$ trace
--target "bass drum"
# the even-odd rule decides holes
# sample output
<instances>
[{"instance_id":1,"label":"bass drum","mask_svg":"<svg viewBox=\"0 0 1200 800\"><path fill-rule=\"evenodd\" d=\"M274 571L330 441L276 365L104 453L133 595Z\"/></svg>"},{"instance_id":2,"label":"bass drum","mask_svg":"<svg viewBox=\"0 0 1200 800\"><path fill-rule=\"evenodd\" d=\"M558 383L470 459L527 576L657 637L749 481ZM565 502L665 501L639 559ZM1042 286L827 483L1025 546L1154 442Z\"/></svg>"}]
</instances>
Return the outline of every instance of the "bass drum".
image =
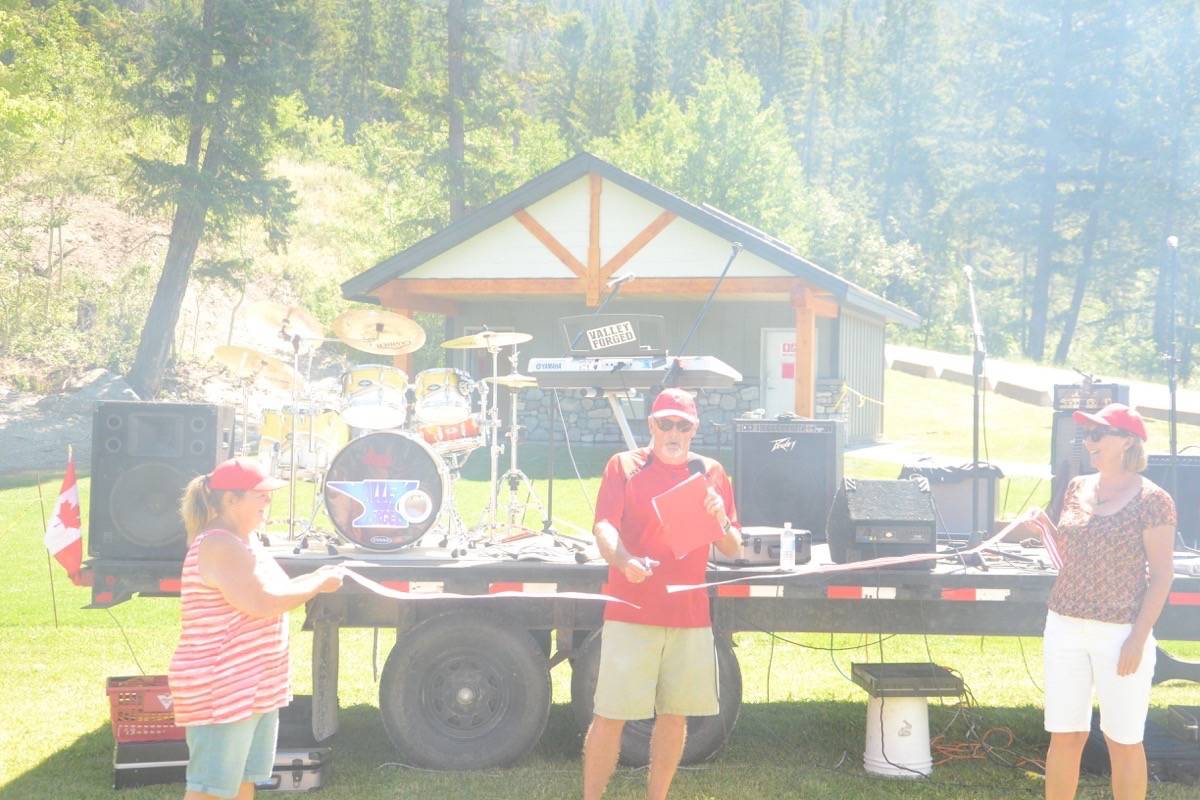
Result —
<instances>
[{"instance_id":1,"label":"bass drum","mask_svg":"<svg viewBox=\"0 0 1200 800\"><path fill-rule=\"evenodd\" d=\"M379 431L354 439L335 456L326 475L323 494L327 511L337 531L352 543L371 550L391 551L411 545L432 528L438 518L448 480L444 463L425 442L406 433Z\"/></svg>"}]
</instances>

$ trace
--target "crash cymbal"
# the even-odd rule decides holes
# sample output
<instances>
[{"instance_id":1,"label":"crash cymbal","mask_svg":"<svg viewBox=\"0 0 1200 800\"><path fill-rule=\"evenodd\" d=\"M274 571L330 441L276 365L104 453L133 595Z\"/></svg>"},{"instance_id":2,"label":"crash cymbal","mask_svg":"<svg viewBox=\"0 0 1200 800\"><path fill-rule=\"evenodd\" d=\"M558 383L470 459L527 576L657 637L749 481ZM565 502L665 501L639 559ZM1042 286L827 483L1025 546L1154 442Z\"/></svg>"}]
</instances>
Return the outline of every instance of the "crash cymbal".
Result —
<instances>
[{"instance_id":1,"label":"crash cymbal","mask_svg":"<svg viewBox=\"0 0 1200 800\"><path fill-rule=\"evenodd\" d=\"M319 321L307 310L299 306L282 304L272 301L258 301L251 304L244 313L247 325L254 334L262 337L273 345L291 341L295 336L302 342L322 341L323 337L323 330Z\"/></svg>"},{"instance_id":2,"label":"crash cymbal","mask_svg":"<svg viewBox=\"0 0 1200 800\"><path fill-rule=\"evenodd\" d=\"M347 345L361 351L382 355L401 355L414 352L422 347L426 339L425 331L417 322L401 315L381 309L364 308L346 311L334 320L333 329L336 336Z\"/></svg>"},{"instance_id":3,"label":"crash cymbal","mask_svg":"<svg viewBox=\"0 0 1200 800\"><path fill-rule=\"evenodd\" d=\"M524 333L507 331L490 331L486 330L478 333L464 336L442 342L441 347L449 349L469 349L498 348L522 343L532 340L532 335Z\"/></svg>"},{"instance_id":4,"label":"crash cymbal","mask_svg":"<svg viewBox=\"0 0 1200 800\"><path fill-rule=\"evenodd\" d=\"M534 388L538 385L536 379L530 376L517 373L511 373L507 375L485 377L481 380L495 385L504 386L510 389L517 390Z\"/></svg>"},{"instance_id":5,"label":"crash cymbal","mask_svg":"<svg viewBox=\"0 0 1200 800\"><path fill-rule=\"evenodd\" d=\"M292 367L281 360L250 348L236 346L224 345L216 348L213 357L236 378L253 381L261 381L283 388L291 388L296 375Z\"/></svg>"}]
</instances>

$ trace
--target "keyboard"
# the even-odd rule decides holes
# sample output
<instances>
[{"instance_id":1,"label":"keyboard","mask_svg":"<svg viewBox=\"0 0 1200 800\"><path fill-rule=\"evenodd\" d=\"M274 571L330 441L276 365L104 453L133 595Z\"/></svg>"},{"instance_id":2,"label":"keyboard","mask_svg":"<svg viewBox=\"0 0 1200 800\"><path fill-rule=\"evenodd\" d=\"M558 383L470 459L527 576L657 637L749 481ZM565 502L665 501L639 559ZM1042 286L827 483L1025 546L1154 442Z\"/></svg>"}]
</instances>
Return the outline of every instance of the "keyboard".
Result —
<instances>
[{"instance_id":1,"label":"keyboard","mask_svg":"<svg viewBox=\"0 0 1200 800\"><path fill-rule=\"evenodd\" d=\"M729 388L742 381L742 376L737 370L714 356L633 356L629 357L583 357L533 358L529 362L526 372L537 380L540 388L593 388L602 390L645 389L666 385L684 388ZM678 367L670 369L677 361Z\"/></svg>"}]
</instances>

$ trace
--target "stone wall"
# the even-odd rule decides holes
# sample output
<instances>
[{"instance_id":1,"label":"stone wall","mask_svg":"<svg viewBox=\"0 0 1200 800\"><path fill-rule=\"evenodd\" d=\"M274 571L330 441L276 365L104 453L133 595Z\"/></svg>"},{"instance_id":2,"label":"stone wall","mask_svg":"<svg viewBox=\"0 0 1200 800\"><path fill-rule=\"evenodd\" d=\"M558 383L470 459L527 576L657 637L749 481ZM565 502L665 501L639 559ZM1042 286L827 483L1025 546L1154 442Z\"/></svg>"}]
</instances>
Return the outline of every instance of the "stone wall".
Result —
<instances>
[{"instance_id":1,"label":"stone wall","mask_svg":"<svg viewBox=\"0 0 1200 800\"><path fill-rule=\"evenodd\" d=\"M733 419L759 407L759 386L743 385L729 389L707 389L699 391L697 399L701 422L695 445L712 448L729 445L731 441L730 423ZM558 390L561 411L573 442L581 444L619 445L623 442L620 431L605 397L585 397L580 390ZM526 429L524 439L530 441L547 441L554 396L550 390L531 389L521 393L521 419ZM643 395L632 401L623 401L623 407L636 441L640 444L649 440L645 419L647 398ZM561 426L555 436L561 441Z\"/></svg>"}]
</instances>

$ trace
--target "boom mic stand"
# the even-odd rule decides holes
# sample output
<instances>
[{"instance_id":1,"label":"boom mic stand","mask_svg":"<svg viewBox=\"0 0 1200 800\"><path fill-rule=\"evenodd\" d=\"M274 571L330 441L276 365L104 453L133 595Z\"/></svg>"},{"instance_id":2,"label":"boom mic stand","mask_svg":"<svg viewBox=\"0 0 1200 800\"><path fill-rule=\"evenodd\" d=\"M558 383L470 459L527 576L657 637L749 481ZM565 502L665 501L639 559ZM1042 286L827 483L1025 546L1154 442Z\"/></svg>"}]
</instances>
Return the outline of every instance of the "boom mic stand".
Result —
<instances>
[{"instance_id":1,"label":"boom mic stand","mask_svg":"<svg viewBox=\"0 0 1200 800\"><path fill-rule=\"evenodd\" d=\"M1172 498L1177 497L1178 484L1177 465L1177 371L1178 359L1176 345L1176 299L1179 268L1178 237L1171 235L1166 240L1169 253L1168 275L1169 289L1167 339L1167 351L1164 355L1167 362L1168 375L1169 409L1168 421L1170 458L1169 465L1169 491Z\"/></svg>"},{"instance_id":2,"label":"boom mic stand","mask_svg":"<svg viewBox=\"0 0 1200 800\"><path fill-rule=\"evenodd\" d=\"M547 462L547 496L543 532L553 534L553 486L555 471L555 434L561 412L558 397L557 390L552 390L551 417L549 431ZM636 278L635 274L627 273L618 278L611 279L608 284L611 291L601 302L591 316L598 316L617 295L624 284ZM569 343L564 358L573 350L583 332L581 329Z\"/></svg>"},{"instance_id":3,"label":"boom mic stand","mask_svg":"<svg viewBox=\"0 0 1200 800\"><path fill-rule=\"evenodd\" d=\"M980 463L979 459L981 420L981 386L986 352L982 328L977 308L973 278L973 271L970 265L964 265L963 270L967 280L969 303L972 317L973 343L973 378L972 485L972 521L968 544L970 549L978 546L983 538L983 533L980 529L979 516L979 483Z\"/></svg>"},{"instance_id":4,"label":"boom mic stand","mask_svg":"<svg viewBox=\"0 0 1200 800\"><path fill-rule=\"evenodd\" d=\"M714 298L736 257L743 250L743 245L739 242L732 242L731 247L731 252L718 278L693 322L691 327L680 346L664 377L662 388L674 386L679 369L679 363L678 358L684 354L686 348L708 310Z\"/></svg>"}]
</instances>

